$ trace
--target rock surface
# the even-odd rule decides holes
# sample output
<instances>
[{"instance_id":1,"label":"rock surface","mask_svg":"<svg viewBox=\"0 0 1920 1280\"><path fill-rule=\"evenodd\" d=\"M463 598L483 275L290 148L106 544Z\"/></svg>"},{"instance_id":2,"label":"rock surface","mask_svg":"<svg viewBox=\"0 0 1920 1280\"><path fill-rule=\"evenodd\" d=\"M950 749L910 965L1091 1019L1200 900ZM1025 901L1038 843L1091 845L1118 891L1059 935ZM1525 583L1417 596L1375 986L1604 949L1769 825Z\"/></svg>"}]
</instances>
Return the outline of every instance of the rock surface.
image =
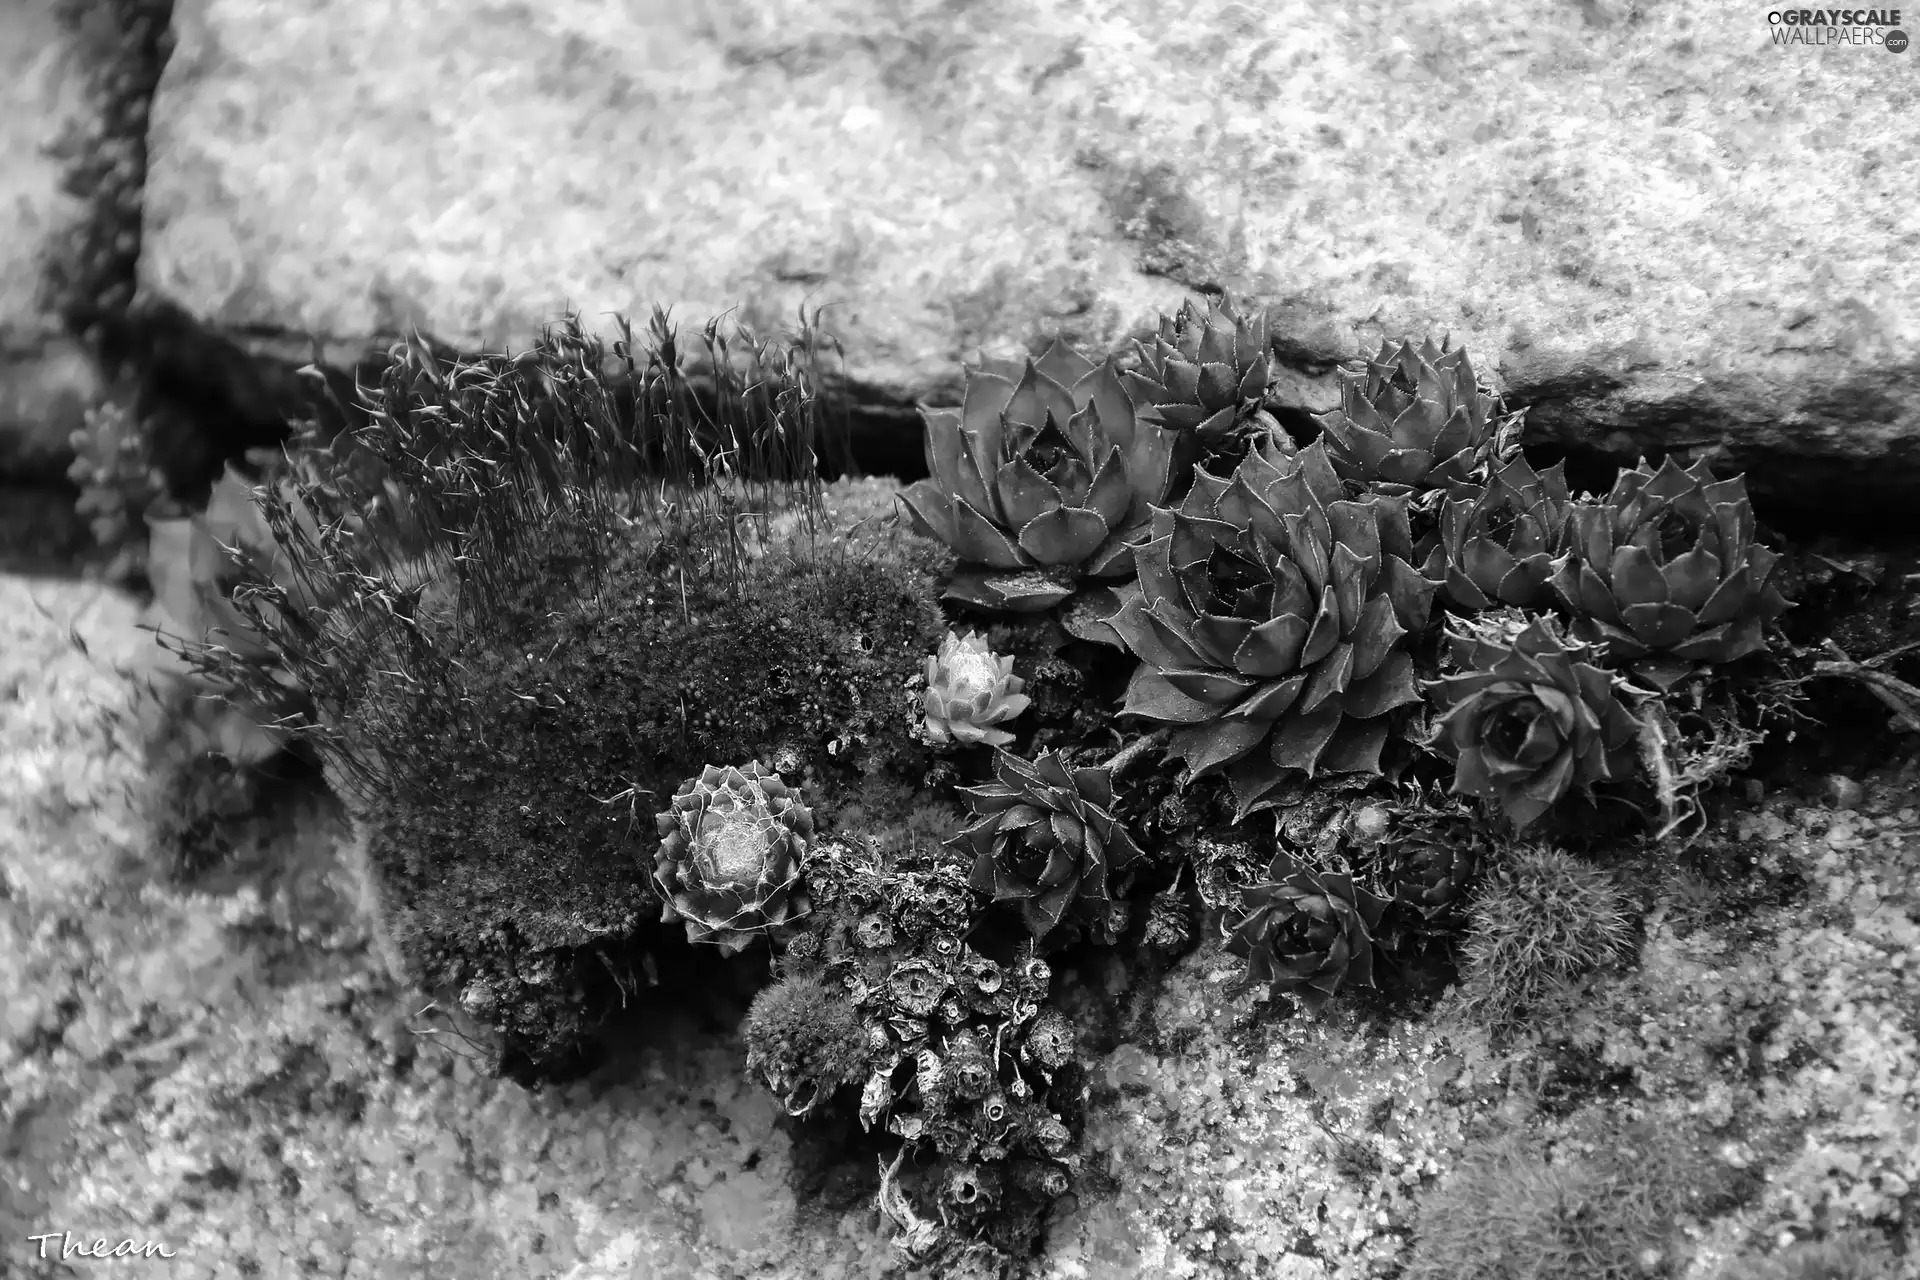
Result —
<instances>
[{"instance_id":1,"label":"rock surface","mask_svg":"<svg viewBox=\"0 0 1920 1280\"><path fill-rule=\"evenodd\" d=\"M236 860L190 888L160 877L146 797L150 781L129 723L138 678L155 664L141 609L123 595L95 586L0 576L0 830L0 1276L72 1275L76 1262L43 1261L28 1236L70 1232L81 1242L151 1242L173 1251L169 1277L438 1275L474 1279L882 1275L891 1253L856 1191L853 1211L802 1210L786 1183L793 1147L770 1097L744 1079L734 1027L684 1020L592 1080L539 1093L475 1074L456 1033L415 994L395 987L371 946L353 875L341 860L346 825L326 804L306 803L243 841Z\"/></svg>"},{"instance_id":2,"label":"rock surface","mask_svg":"<svg viewBox=\"0 0 1920 1280\"><path fill-rule=\"evenodd\" d=\"M87 205L61 188L66 165L56 153L60 144L84 129L92 111L79 50L71 32L57 19L58 0L19 0L0 9L0 223L6 230L0 237L0 478L59 478L69 457L68 434L81 425L81 416L100 383L94 363L82 345L67 336L43 286L48 259L88 216Z\"/></svg>"},{"instance_id":3,"label":"rock surface","mask_svg":"<svg viewBox=\"0 0 1920 1280\"><path fill-rule=\"evenodd\" d=\"M26 1238L54 1233L173 1249L167 1275L618 1279L899 1275L857 1171L812 1168L766 1094L743 1077L735 1009L680 1019L583 1082L535 1093L475 1073L454 1026L390 979L371 942L334 810L314 800L259 826L230 862L188 887L157 875L147 771L125 720L155 655L132 600L96 586L0 577L0 887L0 1273L62 1275ZM1137 1005L1123 1041L1093 1062L1085 1174L1031 1274L1054 1280L1196 1277L1352 1280L1394 1273L1425 1201L1457 1188L1456 1160L1482 1133L1519 1122L1556 1145L1555 1171L1620 1142L1624 1124L1650 1127L1690 1161L1715 1210L1653 1248L1656 1273L1686 1280L1744 1280L1752 1249L1860 1223L1908 1240L1902 1280L1920 1270L1920 905L1920 794L1911 770L1865 781L1848 812L1771 801L1710 838L1736 870L1711 882L1677 873L1660 885L1635 967L1593 985L1509 1052L1444 1025L1278 1017L1255 997L1224 994L1239 963L1203 946ZM1125 996L1126 973L1087 974L1069 997Z\"/></svg>"},{"instance_id":4,"label":"rock surface","mask_svg":"<svg viewBox=\"0 0 1920 1280\"><path fill-rule=\"evenodd\" d=\"M1272 305L1294 406L1324 409L1338 393L1330 365L1406 332L1451 331L1531 412L1529 437L1628 459L1643 450L1723 446L1766 498L1846 492L1849 510L1897 504L1920 484L1920 289L1912 275L1915 141L1896 125L1914 105L1911 57L1874 44L1776 47L1765 13L1585 0L1514 17L1493 0L1166 6L1152 0L778 3L467 5L178 0L177 47L154 104L142 290L259 349L305 360L313 333L340 367L410 324L464 348L522 343L567 303L590 319L667 302L694 325L729 305L765 327L825 302L859 385L889 403L953 389L960 358L1054 334L1105 344L1200 288L1231 287Z\"/></svg>"}]
</instances>

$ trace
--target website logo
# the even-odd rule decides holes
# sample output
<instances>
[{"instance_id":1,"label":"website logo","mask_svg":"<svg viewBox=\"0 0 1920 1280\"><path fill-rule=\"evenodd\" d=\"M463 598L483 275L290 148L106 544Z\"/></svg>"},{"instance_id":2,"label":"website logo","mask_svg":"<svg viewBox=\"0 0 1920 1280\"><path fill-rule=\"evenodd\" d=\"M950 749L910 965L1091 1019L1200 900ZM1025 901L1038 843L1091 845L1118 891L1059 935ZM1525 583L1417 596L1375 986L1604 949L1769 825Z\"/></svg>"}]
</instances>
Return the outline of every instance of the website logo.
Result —
<instances>
[{"instance_id":1,"label":"website logo","mask_svg":"<svg viewBox=\"0 0 1920 1280\"><path fill-rule=\"evenodd\" d=\"M1902 53L1908 48L1908 35L1899 28L1902 12L1897 9L1798 9L1770 11L1767 16L1774 45L1782 46L1883 47L1890 53Z\"/></svg>"}]
</instances>

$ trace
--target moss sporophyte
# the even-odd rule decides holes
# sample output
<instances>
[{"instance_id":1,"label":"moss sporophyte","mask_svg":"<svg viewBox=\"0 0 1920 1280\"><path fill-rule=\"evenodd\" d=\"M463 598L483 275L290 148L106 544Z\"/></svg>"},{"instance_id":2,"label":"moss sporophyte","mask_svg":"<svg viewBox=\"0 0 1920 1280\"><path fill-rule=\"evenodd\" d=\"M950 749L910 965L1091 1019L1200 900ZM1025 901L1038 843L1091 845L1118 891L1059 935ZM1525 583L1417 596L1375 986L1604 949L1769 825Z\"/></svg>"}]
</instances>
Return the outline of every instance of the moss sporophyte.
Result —
<instances>
[{"instance_id":1,"label":"moss sporophyte","mask_svg":"<svg viewBox=\"0 0 1920 1280\"><path fill-rule=\"evenodd\" d=\"M828 410L820 336L808 325L782 343L706 330L706 370L693 372L665 314L606 348L571 319L520 356L460 357L402 343L325 466L301 446L246 493L259 519L203 512L256 544L216 593L234 642L188 646L198 671L230 693L287 710L278 727L321 754L359 822L392 937L414 982L459 992L510 1053L543 1069L569 1061L630 998L626 974L679 965L680 982L760 982L745 1028L749 1069L797 1117L841 1107L900 1147L879 1194L915 1262L956 1264L1029 1252L1051 1205L1083 1173L1084 1065L1084 965L1103 953L1162 967L1209 934L1245 960L1241 985L1334 1017L1349 999L1419 1018L1419 972L1460 973L1464 1007L1506 1030L1560 985L1624 957L1635 906L1571 845L1617 836L1733 766L1701 767L1678 723L1741 700L1785 602L1742 484L1675 462L1628 471L1598 499L1518 456L1518 426L1460 350L1405 340L1353 370L1318 439L1295 440L1270 410L1276 363L1264 315L1221 300L1163 318L1153 339L1096 360L1055 341L1036 356L969 369L959 406L924 408L928 477L908 486L820 479ZM207 557L155 568L171 599L198 601Z\"/></svg>"}]
</instances>

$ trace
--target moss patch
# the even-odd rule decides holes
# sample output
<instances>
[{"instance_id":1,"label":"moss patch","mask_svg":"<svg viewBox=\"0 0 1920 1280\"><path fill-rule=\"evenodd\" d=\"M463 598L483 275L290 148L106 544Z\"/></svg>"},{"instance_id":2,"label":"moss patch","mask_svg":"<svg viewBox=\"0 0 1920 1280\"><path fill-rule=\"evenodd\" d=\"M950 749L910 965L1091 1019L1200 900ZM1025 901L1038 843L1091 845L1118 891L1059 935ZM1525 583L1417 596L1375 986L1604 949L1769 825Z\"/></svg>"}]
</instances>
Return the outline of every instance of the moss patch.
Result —
<instances>
[{"instance_id":1,"label":"moss patch","mask_svg":"<svg viewBox=\"0 0 1920 1280\"><path fill-rule=\"evenodd\" d=\"M415 700L389 731L407 735L409 758L437 761L433 777L398 776L368 817L370 857L384 888L395 942L420 982L467 990L469 1009L500 1027L536 1058L558 1052L596 1013L582 993L586 974L622 969L622 953L676 946L680 930L652 927L660 908L648 880L656 835L653 819L681 782L708 764L740 764L772 751L781 770L811 777L814 791L827 800L916 757L903 690L944 629L931 578L914 549L888 540L814 557L769 554L756 562L737 592L660 571L635 547L613 566L601 593L530 591L509 607L510 618L485 640L450 641L458 686ZM531 584L574 581L580 567L562 545L525 579Z\"/></svg>"}]
</instances>

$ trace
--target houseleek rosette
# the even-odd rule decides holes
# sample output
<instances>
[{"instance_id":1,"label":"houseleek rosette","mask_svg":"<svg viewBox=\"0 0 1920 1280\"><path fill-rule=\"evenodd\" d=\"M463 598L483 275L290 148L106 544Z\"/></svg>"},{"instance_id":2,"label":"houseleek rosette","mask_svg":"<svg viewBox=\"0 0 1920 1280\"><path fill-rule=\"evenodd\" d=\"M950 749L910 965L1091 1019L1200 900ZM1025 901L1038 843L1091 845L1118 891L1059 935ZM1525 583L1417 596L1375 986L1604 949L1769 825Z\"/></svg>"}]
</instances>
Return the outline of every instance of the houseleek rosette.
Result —
<instances>
[{"instance_id":1,"label":"houseleek rosette","mask_svg":"<svg viewBox=\"0 0 1920 1280\"><path fill-rule=\"evenodd\" d=\"M1602 502L1573 507L1566 553L1556 561L1551 585L1562 606L1574 616L1574 635L1603 646L1608 663L1633 664L1636 672L1665 688L1700 663L1724 663L1764 648L1764 626L1788 606L1772 579L1778 555L1755 541L1755 517L1742 477L1715 482L1705 460L1684 468L1670 455L1656 472L1645 463L1621 474Z\"/></svg>"},{"instance_id":2,"label":"houseleek rosette","mask_svg":"<svg viewBox=\"0 0 1920 1280\"><path fill-rule=\"evenodd\" d=\"M951 744L1004 746L1013 741L1013 734L995 726L1018 717L1031 702L1021 691L1025 682L1012 674L1013 657L995 655L985 639L971 631L963 638L950 629L937 655L926 659L927 690L923 702L924 724L928 739L939 745Z\"/></svg>"},{"instance_id":3,"label":"houseleek rosette","mask_svg":"<svg viewBox=\"0 0 1920 1280\"><path fill-rule=\"evenodd\" d=\"M810 905L801 876L801 864L813 827L810 810L793 797L778 774L753 762L741 768L708 766L676 792L670 809L655 816L662 842L655 859L654 883L664 902L662 921L684 920L689 941L717 944L726 955L739 952L758 935L807 915Z\"/></svg>"},{"instance_id":4,"label":"houseleek rosette","mask_svg":"<svg viewBox=\"0 0 1920 1280\"><path fill-rule=\"evenodd\" d=\"M1196 471L1189 494L1177 508L1155 508L1149 538L1136 552L1139 580L1109 623L1142 662L1129 687L1123 712L1181 726L1170 736L1169 755L1186 762L1189 780L1226 769L1242 816L1291 771L1379 773L1390 711L1421 699L1404 639L1427 626L1434 586L1411 566L1412 548L1404 500L1374 496L1351 501L1318 442L1280 461L1256 447L1227 480Z\"/></svg>"},{"instance_id":5,"label":"houseleek rosette","mask_svg":"<svg viewBox=\"0 0 1920 1280\"><path fill-rule=\"evenodd\" d=\"M1443 349L1427 338L1418 349L1408 340L1396 348L1385 342L1363 370L1344 374L1340 406L1321 417L1332 464L1343 479L1381 493L1411 496L1481 479L1518 433L1519 415L1504 415L1493 397L1482 391L1464 348Z\"/></svg>"},{"instance_id":6,"label":"houseleek rosette","mask_svg":"<svg viewBox=\"0 0 1920 1280\"><path fill-rule=\"evenodd\" d=\"M1422 571L1440 585L1441 597L1453 609L1471 613L1507 606L1536 610L1552 607L1554 596L1549 584L1555 570L1555 558L1564 552L1573 504L1560 463L1537 473L1524 458L1516 458L1495 472L1486 486L1460 484L1448 491L1440 505L1438 526Z\"/></svg>"},{"instance_id":7,"label":"houseleek rosette","mask_svg":"<svg viewBox=\"0 0 1920 1280\"><path fill-rule=\"evenodd\" d=\"M1408 830L1396 834L1386 863L1385 878L1393 902L1418 919L1424 928L1436 930L1463 926L1468 893L1483 863L1483 845L1469 824L1448 820L1430 820L1414 823Z\"/></svg>"},{"instance_id":8,"label":"houseleek rosette","mask_svg":"<svg viewBox=\"0 0 1920 1280\"><path fill-rule=\"evenodd\" d=\"M961 789L977 817L952 843L973 855L971 882L975 889L1017 907L1027 928L1037 940L1051 932L1071 908L1082 907L1097 932L1105 928L1110 901L1109 872L1143 856L1124 825L1112 815L1113 795L1110 775L1105 768L1067 766L1056 752L1047 752L1031 763L1001 751L993 783Z\"/></svg>"},{"instance_id":9,"label":"houseleek rosette","mask_svg":"<svg viewBox=\"0 0 1920 1280\"><path fill-rule=\"evenodd\" d=\"M1373 935L1385 913L1388 902L1356 884L1351 875L1317 872L1283 850L1271 862L1264 880L1243 890L1244 914L1227 929L1227 949L1249 961L1239 989L1260 985L1297 996L1310 1008L1320 1010L1343 986L1373 986Z\"/></svg>"},{"instance_id":10,"label":"houseleek rosette","mask_svg":"<svg viewBox=\"0 0 1920 1280\"><path fill-rule=\"evenodd\" d=\"M1071 596L1083 580L1120 580L1133 573L1131 541L1144 527L1150 505L1164 500L1174 484L1173 431L1138 419L1111 360L1097 365L1057 340L1042 357L1017 366L988 361L968 376L961 409L923 409L929 477L908 487L900 497L915 530L949 546L963 563L946 596L991 611L1022 613L1048 609Z\"/></svg>"},{"instance_id":11,"label":"houseleek rosette","mask_svg":"<svg viewBox=\"0 0 1920 1280\"><path fill-rule=\"evenodd\" d=\"M1452 657L1461 672L1429 684L1438 712L1432 745L1456 761L1453 792L1498 801L1518 830L1532 823L1571 790L1627 775L1635 764L1639 723L1616 691L1613 676L1590 660L1596 656L1588 646L1567 643L1546 618L1535 618L1509 642L1486 636L1448 634Z\"/></svg>"},{"instance_id":12,"label":"houseleek rosette","mask_svg":"<svg viewBox=\"0 0 1920 1280\"><path fill-rule=\"evenodd\" d=\"M1271 380L1271 359L1266 312L1245 316L1238 314L1230 301L1222 300L1202 311L1189 300L1175 316L1162 316L1157 336L1149 343L1136 343L1140 366L1123 374L1123 383L1139 408L1139 418L1173 428L1191 440L1188 456L1197 455L1201 448L1219 449L1238 428L1255 426L1257 436L1286 441L1278 423L1262 408Z\"/></svg>"}]
</instances>

